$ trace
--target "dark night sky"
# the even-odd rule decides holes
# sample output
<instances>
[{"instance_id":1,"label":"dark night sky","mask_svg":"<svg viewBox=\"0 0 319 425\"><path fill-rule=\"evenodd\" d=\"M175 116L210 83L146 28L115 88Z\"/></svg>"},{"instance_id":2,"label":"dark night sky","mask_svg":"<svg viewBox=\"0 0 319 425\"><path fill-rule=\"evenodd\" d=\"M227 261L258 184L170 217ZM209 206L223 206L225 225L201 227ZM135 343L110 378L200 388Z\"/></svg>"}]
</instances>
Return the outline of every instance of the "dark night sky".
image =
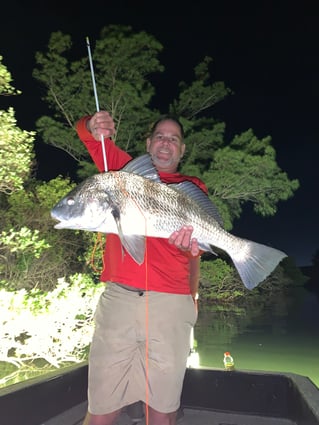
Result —
<instances>
[{"instance_id":1,"label":"dark night sky","mask_svg":"<svg viewBox=\"0 0 319 425\"><path fill-rule=\"evenodd\" d=\"M292 199L279 204L277 216L267 219L254 216L248 208L232 230L234 234L279 248L296 259L297 265L308 265L319 246L319 227L317 218L319 206L319 142L318 102L319 98L319 8L316 1L305 0L296 6L284 1L222 1L223 5L208 11L197 3L197 10L181 10L179 15L168 13L169 8L161 3L153 4L153 11L146 11L142 1L130 1L130 11L118 1L115 9L110 1L89 1L82 10L66 2L26 2L21 5L19 1L12 0L1 13L0 38L0 53L14 80L13 85L24 93L9 104L14 106L19 126L26 130L34 130L36 118L41 116L45 105L40 101L41 89L32 78L35 51L45 51L51 32L60 30L71 35L75 49L80 50L82 56L86 54L85 36L89 36L92 45L98 37L100 29L109 24L129 24L137 31L143 30L155 36L165 47L160 59L167 71L157 81L156 107L166 106L176 94L178 81L192 81L194 67L207 55L214 59L212 74L215 81L222 80L235 93L213 109L212 114L226 122L226 139L251 128L259 138L270 135L277 153L278 163L291 179L298 178L301 186ZM38 152L39 174L51 179L65 170L65 157L50 148L39 147ZM4 108L1 98L0 110Z\"/></svg>"}]
</instances>

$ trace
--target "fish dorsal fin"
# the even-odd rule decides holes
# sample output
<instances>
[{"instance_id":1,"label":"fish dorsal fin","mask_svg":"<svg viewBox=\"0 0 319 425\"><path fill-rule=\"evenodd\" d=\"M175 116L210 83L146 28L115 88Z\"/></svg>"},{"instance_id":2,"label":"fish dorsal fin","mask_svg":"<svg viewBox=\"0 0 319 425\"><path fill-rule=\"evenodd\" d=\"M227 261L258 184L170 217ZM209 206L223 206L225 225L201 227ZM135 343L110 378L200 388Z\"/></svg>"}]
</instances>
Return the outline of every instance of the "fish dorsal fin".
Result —
<instances>
[{"instance_id":1,"label":"fish dorsal fin","mask_svg":"<svg viewBox=\"0 0 319 425\"><path fill-rule=\"evenodd\" d=\"M148 179L158 182L161 182L158 172L154 166L150 155L148 153L131 160L131 161L123 167L121 171L123 171L136 174Z\"/></svg>"},{"instance_id":2,"label":"fish dorsal fin","mask_svg":"<svg viewBox=\"0 0 319 425\"><path fill-rule=\"evenodd\" d=\"M218 223L222 227L224 227L223 220L216 206L204 192L198 186L193 183L189 181L182 181L184 182L170 184L168 185L176 190L183 193L189 197L203 209L208 215L212 216Z\"/></svg>"},{"instance_id":3,"label":"fish dorsal fin","mask_svg":"<svg viewBox=\"0 0 319 425\"><path fill-rule=\"evenodd\" d=\"M179 191L192 198L196 202L211 216L218 222L221 227L223 227L223 221L217 208L214 204L204 192L197 186L193 183L189 181L182 181L184 182L169 184L169 186ZM122 171L137 174L145 178L161 183L161 181L158 173L152 162L151 156L147 153L136 158L132 160L122 168Z\"/></svg>"}]
</instances>

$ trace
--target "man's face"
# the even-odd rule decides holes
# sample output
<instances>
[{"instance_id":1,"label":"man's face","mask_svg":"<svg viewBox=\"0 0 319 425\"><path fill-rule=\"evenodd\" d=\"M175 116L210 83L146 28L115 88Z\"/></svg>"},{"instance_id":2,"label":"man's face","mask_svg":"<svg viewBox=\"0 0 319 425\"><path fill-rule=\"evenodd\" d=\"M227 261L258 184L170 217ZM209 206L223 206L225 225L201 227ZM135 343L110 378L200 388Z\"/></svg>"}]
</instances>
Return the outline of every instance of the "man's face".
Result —
<instances>
[{"instance_id":1,"label":"man's face","mask_svg":"<svg viewBox=\"0 0 319 425\"><path fill-rule=\"evenodd\" d=\"M158 171L171 173L172 172L176 172L178 165L185 151L185 145L183 142L180 128L177 123L169 119L159 123L151 137L147 139L147 152L149 152L152 158L154 164Z\"/></svg>"}]
</instances>

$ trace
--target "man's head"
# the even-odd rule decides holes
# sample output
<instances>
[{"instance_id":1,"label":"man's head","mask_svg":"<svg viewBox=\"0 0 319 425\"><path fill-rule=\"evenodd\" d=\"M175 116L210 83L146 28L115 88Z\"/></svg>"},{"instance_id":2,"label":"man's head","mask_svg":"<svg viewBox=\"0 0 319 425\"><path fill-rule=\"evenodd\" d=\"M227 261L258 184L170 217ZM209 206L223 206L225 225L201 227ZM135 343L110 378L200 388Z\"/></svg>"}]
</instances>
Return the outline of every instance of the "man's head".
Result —
<instances>
[{"instance_id":1,"label":"man's head","mask_svg":"<svg viewBox=\"0 0 319 425\"><path fill-rule=\"evenodd\" d=\"M179 163L184 154L185 149L184 138L184 133L182 125L179 120L169 115L165 115L157 120L152 127L150 135L146 142L147 150L151 156L154 164L158 171L171 173L176 171Z\"/></svg>"}]
</instances>

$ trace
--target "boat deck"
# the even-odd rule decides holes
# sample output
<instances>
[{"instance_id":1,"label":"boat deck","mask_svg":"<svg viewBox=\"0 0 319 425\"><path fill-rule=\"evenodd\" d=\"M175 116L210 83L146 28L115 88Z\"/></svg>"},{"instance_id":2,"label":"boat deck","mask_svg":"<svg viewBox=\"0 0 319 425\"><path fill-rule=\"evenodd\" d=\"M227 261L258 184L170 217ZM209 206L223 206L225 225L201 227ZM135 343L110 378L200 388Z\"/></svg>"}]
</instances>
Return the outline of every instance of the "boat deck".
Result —
<instances>
[{"instance_id":1,"label":"boat deck","mask_svg":"<svg viewBox=\"0 0 319 425\"><path fill-rule=\"evenodd\" d=\"M177 425L297 425L296 422L283 418L265 417L253 415L228 413L209 410L205 410L186 408L182 408L179 413L179 417L177 421ZM45 422L40 425L82 425L87 408L87 403L83 403L74 407L68 411ZM118 420L117 425L146 425L145 418L138 420L132 420L130 416L125 412L123 412Z\"/></svg>"}]
</instances>

